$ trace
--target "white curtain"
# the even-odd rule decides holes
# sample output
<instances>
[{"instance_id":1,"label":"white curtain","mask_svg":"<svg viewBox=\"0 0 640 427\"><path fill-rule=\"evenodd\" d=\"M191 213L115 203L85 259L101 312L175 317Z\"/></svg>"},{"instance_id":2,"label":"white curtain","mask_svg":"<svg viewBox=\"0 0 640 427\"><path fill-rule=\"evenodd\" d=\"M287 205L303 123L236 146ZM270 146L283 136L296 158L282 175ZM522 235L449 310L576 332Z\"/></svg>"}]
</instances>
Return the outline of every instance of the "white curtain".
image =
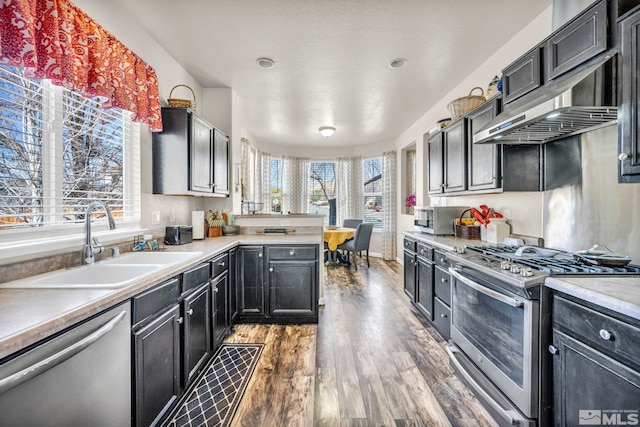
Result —
<instances>
[{"instance_id":1,"label":"white curtain","mask_svg":"<svg viewBox=\"0 0 640 427\"><path fill-rule=\"evenodd\" d=\"M396 260L396 234L395 230L396 222L396 151L389 151L382 154L382 200L384 208L382 211L382 258L385 260Z\"/></svg>"},{"instance_id":2,"label":"white curtain","mask_svg":"<svg viewBox=\"0 0 640 427\"><path fill-rule=\"evenodd\" d=\"M336 183L337 187L336 194L337 215L336 224L341 225L344 219L352 218L359 219L363 219L364 214L363 175L362 157L350 157L346 158L338 158L336 162Z\"/></svg>"},{"instance_id":3,"label":"white curtain","mask_svg":"<svg viewBox=\"0 0 640 427\"><path fill-rule=\"evenodd\" d=\"M308 204L308 195L307 186L309 175L310 160L306 158L302 158L283 156L283 163L282 167L283 173L282 181L283 185L282 204L282 212L303 213L307 212Z\"/></svg>"},{"instance_id":4,"label":"white curtain","mask_svg":"<svg viewBox=\"0 0 640 427\"><path fill-rule=\"evenodd\" d=\"M271 213L271 187L270 178L271 156L270 154L257 150L255 158L254 176L255 178L254 201L263 204L262 208L260 210L261 213Z\"/></svg>"},{"instance_id":5,"label":"white curtain","mask_svg":"<svg viewBox=\"0 0 640 427\"><path fill-rule=\"evenodd\" d=\"M252 176L253 170L252 166L253 162L251 158L255 158L255 154L256 150L250 144L249 140L243 137L241 140L242 157L241 170L241 194L242 200L253 200L253 191Z\"/></svg>"}]
</instances>

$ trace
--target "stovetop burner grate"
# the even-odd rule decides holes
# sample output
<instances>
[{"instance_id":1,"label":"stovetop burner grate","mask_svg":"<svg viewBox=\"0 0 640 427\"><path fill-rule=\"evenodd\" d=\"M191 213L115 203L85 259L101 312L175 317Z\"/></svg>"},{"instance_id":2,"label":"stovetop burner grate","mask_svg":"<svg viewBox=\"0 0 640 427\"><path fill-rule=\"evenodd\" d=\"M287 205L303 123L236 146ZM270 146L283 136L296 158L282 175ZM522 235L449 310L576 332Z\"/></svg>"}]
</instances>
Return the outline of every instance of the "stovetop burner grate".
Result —
<instances>
[{"instance_id":1,"label":"stovetop burner grate","mask_svg":"<svg viewBox=\"0 0 640 427\"><path fill-rule=\"evenodd\" d=\"M617 267L594 265L582 260L574 258L572 253L568 252L559 252L559 254L553 257L525 256L519 257L514 255L518 247L502 245L501 246L471 245L466 248L482 253L484 258L491 257L531 267L550 275L640 275L640 266L629 264ZM485 260L484 265L488 265Z\"/></svg>"}]
</instances>

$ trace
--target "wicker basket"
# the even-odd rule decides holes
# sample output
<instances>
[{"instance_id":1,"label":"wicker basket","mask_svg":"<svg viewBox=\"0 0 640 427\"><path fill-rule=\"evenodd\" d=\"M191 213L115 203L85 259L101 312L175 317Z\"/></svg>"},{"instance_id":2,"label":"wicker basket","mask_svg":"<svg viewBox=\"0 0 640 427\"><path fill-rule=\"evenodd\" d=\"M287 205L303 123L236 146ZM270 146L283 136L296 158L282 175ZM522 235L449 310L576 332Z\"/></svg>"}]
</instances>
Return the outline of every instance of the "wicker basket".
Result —
<instances>
[{"instance_id":1,"label":"wicker basket","mask_svg":"<svg viewBox=\"0 0 640 427\"><path fill-rule=\"evenodd\" d=\"M465 115L485 102L486 100L483 89L479 87L474 87L470 92L468 96L458 98L449 103L447 107L451 114L453 121ZM480 90L481 95L471 95L476 89Z\"/></svg>"},{"instance_id":2,"label":"wicker basket","mask_svg":"<svg viewBox=\"0 0 640 427\"><path fill-rule=\"evenodd\" d=\"M169 106L172 107L189 108L195 111L196 109L196 97L194 91L189 86L180 84L173 87L170 92L169 98L167 101ZM174 98L171 97L174 89L179 87L184 87L188 88L191 92L193 96L193 100Z\"/></svg>"},{"instance_id":3,"label":"wicker basket","mask_svg":"<svg viewBox=\"0 0 640 427\"><path fill-rule=\"evenodd\" d=\"M481 240L481 235L480 226L470 225L460 224L462 225L455 225L455 236L459 238L470 240Z\"/></svg>"}]
</instances>

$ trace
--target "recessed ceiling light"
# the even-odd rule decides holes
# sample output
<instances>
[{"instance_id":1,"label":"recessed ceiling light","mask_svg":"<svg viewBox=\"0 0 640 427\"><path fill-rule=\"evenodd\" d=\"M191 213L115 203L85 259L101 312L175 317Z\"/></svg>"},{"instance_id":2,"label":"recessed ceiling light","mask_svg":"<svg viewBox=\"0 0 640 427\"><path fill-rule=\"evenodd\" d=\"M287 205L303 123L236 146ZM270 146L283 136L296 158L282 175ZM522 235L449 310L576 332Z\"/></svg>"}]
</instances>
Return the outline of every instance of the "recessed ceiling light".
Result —
<instances>
[{"instance_id":1,"label":"recessed ceiling light","mask_svg":"<svg viewBox=\"0 0 640 427\"><path fill-rule=\"evenodd\" d=\"M320 134L325 137L329 137L335 133L336 128L331 126L322 126L324 127L320 127L319 130Z\"/></svg>"},{"instance_id":2,"label":"recessed ceiling light","mask_svg":"<svg viewBox=\"0 0 640 427\"><path fill-rule=\"evenodd\" d=\"M407 60L403 58L395 58L397 59L393 59L389 64L389 67L392 68L400 68L404 66L407 62Z\"/></svg>"},{"instance_id":3,"label":"recessed ceiling light","mask_svg":"<svg viewBox=\"0 0 640 427\"><path fill-rule=\"evenodd\" d=\"M268 69L274 68L275 64L275 63L272 59L268 58L260 58L256 60L256 61L259 66L263 68Z\"/></svg>"}]
</instances>

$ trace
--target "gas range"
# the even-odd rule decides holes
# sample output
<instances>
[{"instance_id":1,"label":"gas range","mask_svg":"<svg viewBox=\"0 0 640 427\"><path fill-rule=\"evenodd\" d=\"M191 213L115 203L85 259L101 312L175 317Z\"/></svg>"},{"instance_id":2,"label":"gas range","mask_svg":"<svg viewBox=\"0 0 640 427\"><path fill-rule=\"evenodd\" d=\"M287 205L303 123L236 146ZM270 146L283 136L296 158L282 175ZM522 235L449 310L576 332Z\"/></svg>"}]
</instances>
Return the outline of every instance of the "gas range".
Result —
<instances>
[{"instance_id":1,"label":"gas range","mask_svg":"<svg viewBox=\"0 0 640 427\"><path fill-rule=\"evenodd\" d=\"M572 252L539 248L542 251L554 251L554 256L543 256L527 253L515 255L519 247L504 245L468 245L462 253L449 253L452 262L475 269L519 288L527 288L541 284L547 276L621 276L640 276L640 266L631 264L624 266L614 267L595 265L575 257Z\"/></svg>"}]
</instances>

